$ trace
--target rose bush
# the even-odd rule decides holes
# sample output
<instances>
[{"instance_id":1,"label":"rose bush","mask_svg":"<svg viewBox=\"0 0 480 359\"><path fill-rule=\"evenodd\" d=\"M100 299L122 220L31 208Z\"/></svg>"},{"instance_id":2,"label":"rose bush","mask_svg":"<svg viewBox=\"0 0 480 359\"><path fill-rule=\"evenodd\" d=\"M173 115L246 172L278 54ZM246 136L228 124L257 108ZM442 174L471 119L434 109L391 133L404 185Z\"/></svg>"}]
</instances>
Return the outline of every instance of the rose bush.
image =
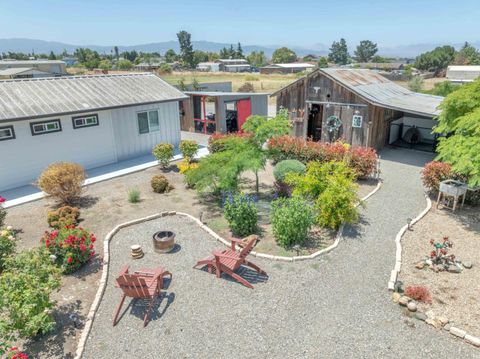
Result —
<instances>
[{"instance_id":1,"label":"rose bush","mask_svg":"<svg viewBox=\"0 0 480 359\"><path fill-rule=\"evenodd\" d=\"M55 263L60 266L65 274L71 273L79 269L84 264L90 260L95 255L94 244L96 238L94 234L80 227L72 225L51 231L46 231L41 240L52 257Z\"/></svg>"},{"instance_id":2,"label":"rose bush","mask_svg":"<svg viewBox=\"0 0 480 359\"><path fill-rule=\"evenodd\" d=\"M6 202L6 199L1 196L0 197L0 228L3 227L5 218L6 216L6 211L3 207L4 202Z\"/></svg>"}]
</instances>

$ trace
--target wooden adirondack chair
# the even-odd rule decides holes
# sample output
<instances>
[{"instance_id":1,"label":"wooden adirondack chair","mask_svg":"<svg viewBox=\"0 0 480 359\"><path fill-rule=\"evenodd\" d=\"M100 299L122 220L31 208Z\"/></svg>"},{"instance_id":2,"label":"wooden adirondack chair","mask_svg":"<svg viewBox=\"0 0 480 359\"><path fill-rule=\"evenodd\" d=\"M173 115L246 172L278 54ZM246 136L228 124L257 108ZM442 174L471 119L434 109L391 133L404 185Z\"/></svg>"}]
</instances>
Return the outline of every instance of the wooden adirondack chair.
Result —
<instances>
[{"instance_id":1,"label":"wooden adirondack chair","mask_svg":"<svg viewBox=\"0 0 480 359\"><path fill-rule=\"evenodd\" d=\"M171 279L173 275L162 267L159 267L156 270L142 269L133 273L128 273L128 264L121 271L116 279L116 284L114 285L123 291L123 296L114 316L113 325L114 327L118 322L118 316L126 297L137 298L150 299L144 318L144 328L147 324L148 315L156 299L160 295L160 291L163 287L163 277L168 275Z\"/></svg>"},{"instance_id":2,"label":"wooden adirondack chair","mask_svg":"<svg viewBox=\"0 0 480 359\"><path fill-rule=\"evenodd\" d=\"M246 259L248 255L252 250L257 240L256 236L252 236L247 242L241 240L233 239L231 241L231 249L227 249L222 251L217 250L213 251L211 256L203 260L198 261L194 268L207 265L209 273L212 273L212 268L215 268L216 275L219 279L222 272L226 273L239 282L252 289L254 288L252 284L234 272L241 266L244 265L249 267L266 276L266 272L261 269L256 265ZM236 252L236 245L243 247L240 252Z\"/></svg>"}]
</instances>

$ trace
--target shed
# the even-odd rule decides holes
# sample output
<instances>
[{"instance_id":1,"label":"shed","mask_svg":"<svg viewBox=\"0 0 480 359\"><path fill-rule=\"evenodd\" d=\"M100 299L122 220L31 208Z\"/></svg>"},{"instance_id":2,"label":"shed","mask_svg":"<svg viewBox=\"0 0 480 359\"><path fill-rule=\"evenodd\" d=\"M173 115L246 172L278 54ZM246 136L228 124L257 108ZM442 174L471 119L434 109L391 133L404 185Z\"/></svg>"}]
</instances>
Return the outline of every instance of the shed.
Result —
<instances>
[{"instance_id":1,"label":"shed","mask_svg":"<svg viewBox=\"0 0 480 359\"><path fill-rule=\"evenodd\" d=\"M262 67L259 70L261 74L271 74L276 73L281 74L296 73L315 69L315 65L308 63L287 63L283 64L273 64Z\"/></svg>"},{"instance_id":2,"label":"shed","mask_svg":"<svg viewBox=\"0 0 480 359\"><path fill-rule=\"evenodd\" d=\"M326 68L319 69L272 94L277 98L277 108L282 107L288 109L292 120L295 125L293 131L296 136L309 137L315 140L329 142L340 139L352 145L369 146L380 148L388 144L394 144L429 150L435 149L437 136L432 133L432 127L436 124L435 118L440 113L438 108L444 97L422 94L413 92L385 78L374 71L363 69Z\"/></svg>"},{"instance_id":3,"label":"shed","mask_svg":"<svg viewBox=\"0 0 480 359\"><path fill-rule=\"evenodd\" d=\"M211 134L216 132L221 133L238 132L247 118L251 115L255 115L268 116L268 94L264 93L246 93L224 92L188 91L184 93L190 98L181 102L181 129L185 131L196 132Z\"/></svg>"},{"instance_id":4,"label":"shed","mask_svg":"<svg viewBox=\"0 0 480 359\"><path fill-rule=\"evenodd\" d=\"M45 60L0 60L0 70L3 70L13 68L30 68L35 70L44 72L48 73L52 76L59 76L66 75L66 64L64 61L56 60Z\"/></svg>"},{"instance_id":5,"label":"shed","mask_svg":"<svg viewBox=\"0 0 480 359\"><path fill-rule=\"evenodd\" d=\"M51 76L51 74L43 71L36 70L32 68L7 68L9 69L0 70L0 79L7 79L26 78L49 77Z\"/></svg>"},{"instance_id":6,"label":"shed","mask_svg":"<svg viewBox=\"0 0 480 359\"><path fill-rule=\"evenodd\" d=\"M475 79L480 78L480 66L456 66L452 65L448 66L446 76L448 80L452 82L457 83L473 82Z\"/></svg>"},{"instance_id":7,"label":"shed","mask_svg":"<svg viewBox=\"0 0 480 359\"><path fill-rule=\"evenodd\" d=\"M181 92L152 73L140 73L136 74L79 76L0 81L0 191L29 184L36 180L43 169L53 162L66 161L76 162L89 169L149 154L153 146L160 142L168 142L178 146L180 139L179 112L179 102L187 97Z\"/></svg>"}]
</instances>

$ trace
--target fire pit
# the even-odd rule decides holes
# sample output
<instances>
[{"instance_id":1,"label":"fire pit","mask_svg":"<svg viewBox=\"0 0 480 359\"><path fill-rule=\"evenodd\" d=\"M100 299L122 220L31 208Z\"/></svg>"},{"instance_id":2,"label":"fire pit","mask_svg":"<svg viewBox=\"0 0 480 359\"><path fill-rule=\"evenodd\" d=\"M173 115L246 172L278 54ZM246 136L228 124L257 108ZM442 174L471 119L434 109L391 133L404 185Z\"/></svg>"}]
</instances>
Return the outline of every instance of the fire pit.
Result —
<instances>
[{"instance_id":1,"label":"fire pit","mask_svg":"<svg viewBox=\"0 0 480 359\"><path fill-rule=\"evenodd\" d=\"M153 243L155 252L160 253L167 253L171 251L172 251L175 246L175 233L171 231L158 231L160 232L156 232L153 236Z\"/></svg>"}]
</instances>

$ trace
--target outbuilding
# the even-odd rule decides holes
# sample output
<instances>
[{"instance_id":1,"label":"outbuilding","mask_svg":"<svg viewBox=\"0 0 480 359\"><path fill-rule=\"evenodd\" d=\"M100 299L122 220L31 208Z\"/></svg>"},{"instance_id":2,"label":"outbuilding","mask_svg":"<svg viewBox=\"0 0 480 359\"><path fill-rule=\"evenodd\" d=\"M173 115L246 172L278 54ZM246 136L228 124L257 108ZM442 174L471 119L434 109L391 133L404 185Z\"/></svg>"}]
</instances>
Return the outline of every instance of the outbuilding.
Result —
<instances>
[{"instance_id":1,"label":"outbuilding","mask_svg":"<svg viewBox=\"0 0 480 359\"><path fill-rule=\"evenodd\" d=\"M448 66L446 76L449 81L455 83L465 83L472 82L480 77L480 66L471 65L465 66L452 65Z\"/></svg>"},{"instance_id":2,"label":"outbuilding","mask_svg":"<svg viewBox=\"0 0 480 359\"><path fill-rule=\"evenodd\" d=\"M311 138L317 141L330 142L342 140L352 145L373 147L379 149L387 145L397 145L432 151L436 148L437 136L431 132L436 123L435 119L440 113L438 108L444 97L415 93L389 80L372 70L360 69L324 68L315 71L272 94L277 98L277 109L283 108L288 109L293 124L293 135Z\"/></svg>"},{"instance_id":3,"label":"outbuilding","mask_svg":"<svg viewBox=\"0 0 480 359\"><path fill-rule=\"evenodd\" d=\"M314 70L316 66L312 64L308 63L286 63L284 64L271 64L260 68L259 71L262 74L283 74L296 73L305 71L309 71Z\"/></svg>"},{"instance_id":4,"label":"outbuilding","mask_svg":"<svg viewBox=\"0 0 480 359\"><path fill-rule=\"evenodd\" d=\"M25 69L26 68L32 69L38 71L47 73L51 76L62 76L67 74L66 69L66 64L64 61L56 60L50 60L42 59L40 60L0 60L0 70L19 68Z\"/></svg>"},{"instance_id":5,"label":"outbuilding","mask_svg":"<svg viewBox=\"0 0 480 359\"><path fill-rule=\"evenodd\" d=\"M94 168L151 153L152 147L160 142L168 142L178 146L180 140L179 109L179 102L187 98L184 94L155 75L148 73L137 74L80 76L0 81L0 191L30 184L37 179L42 170L53 162L68 161L79 163L87 169Z\"/></svg>"}]
</instances>

